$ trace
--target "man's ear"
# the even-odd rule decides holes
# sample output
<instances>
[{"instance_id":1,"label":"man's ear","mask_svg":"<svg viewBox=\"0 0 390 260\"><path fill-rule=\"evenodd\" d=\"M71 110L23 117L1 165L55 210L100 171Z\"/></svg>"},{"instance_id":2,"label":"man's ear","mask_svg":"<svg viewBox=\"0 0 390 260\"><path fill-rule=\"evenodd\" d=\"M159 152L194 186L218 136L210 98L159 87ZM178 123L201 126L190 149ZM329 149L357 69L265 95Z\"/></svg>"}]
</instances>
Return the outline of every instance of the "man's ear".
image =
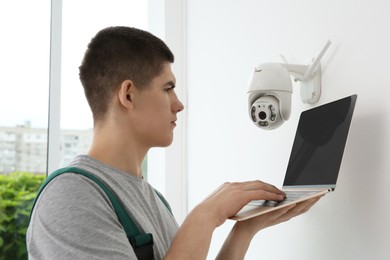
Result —
<instances>
[{"instance_id":1,"label":"man's ear","mask_svg":"<svg viewBox=\"0 0 390 260\"><path fill-rule=\"evenodd\" d=\"M123 106L128 107L133 105L132 100L132 96L135 89L135 87L134 83L130 80L126 80L121 83L120 88L118 93L118 97L120 102Z\"/></svg>"}]
</instances>

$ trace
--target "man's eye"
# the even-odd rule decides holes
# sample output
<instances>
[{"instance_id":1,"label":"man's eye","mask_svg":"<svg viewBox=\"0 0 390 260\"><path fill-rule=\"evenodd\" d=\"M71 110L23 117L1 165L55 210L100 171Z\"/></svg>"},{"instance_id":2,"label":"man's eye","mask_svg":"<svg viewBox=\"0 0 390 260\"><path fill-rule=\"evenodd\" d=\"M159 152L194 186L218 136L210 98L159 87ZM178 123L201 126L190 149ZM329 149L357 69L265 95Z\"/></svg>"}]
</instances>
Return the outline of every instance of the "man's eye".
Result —
<instances>
[{"instance_id":1,"label":"man's eye","mask_svg":"<svg viewBox=\"0 0 390 260\"><path fill-rule=\"evenodd\" d=\"M169 92L173 90L175 86L171 86L171 87L165 89L166 92Z\"/></svg>"}]
</instances>

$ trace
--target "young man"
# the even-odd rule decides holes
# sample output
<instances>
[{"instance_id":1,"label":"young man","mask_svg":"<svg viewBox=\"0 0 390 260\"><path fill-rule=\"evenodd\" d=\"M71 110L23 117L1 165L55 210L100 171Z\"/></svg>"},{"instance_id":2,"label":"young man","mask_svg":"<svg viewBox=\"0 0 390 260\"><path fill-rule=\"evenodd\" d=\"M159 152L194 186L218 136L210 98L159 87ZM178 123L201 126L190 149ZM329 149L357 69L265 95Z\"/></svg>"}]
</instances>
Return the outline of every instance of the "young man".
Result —
<instances>
[{"instance_id":1,"label":"young man","mask_svg":"<svg viewBox=\"0 0 390 260\"><path fill-rule=\"evenodd\" d=\"M91 147L87 155L80 155L69 165L84 169L92 173L113 190L140 229L154 236L154 259L206 259L213 231L241 209L246 204L252 200L282 200L285 194L274 186L258 181L252 181L240 183L225 183L191 211L180 228L174 218L152 188L142 177L141 164L149 149L153 147L165 147L171 144L178 114L184 107L175 94L175 78L170 66L174 61L174 56L167 46L158 38L147 32L133 28L123 27L111 27L102 30L91 41L85 54L80 70L80 78L94 118L94 135ZM55 178L46 186L35 205L27 235L29 259L136 259L136 255L110 202L101 188L88 178L72 173L66 173ZM235 224L217 258L224 259L243 259L252 238L261 229L283 222L308 210L317 200L311 200L255 218Z\"/></svg>"}]
</instances>

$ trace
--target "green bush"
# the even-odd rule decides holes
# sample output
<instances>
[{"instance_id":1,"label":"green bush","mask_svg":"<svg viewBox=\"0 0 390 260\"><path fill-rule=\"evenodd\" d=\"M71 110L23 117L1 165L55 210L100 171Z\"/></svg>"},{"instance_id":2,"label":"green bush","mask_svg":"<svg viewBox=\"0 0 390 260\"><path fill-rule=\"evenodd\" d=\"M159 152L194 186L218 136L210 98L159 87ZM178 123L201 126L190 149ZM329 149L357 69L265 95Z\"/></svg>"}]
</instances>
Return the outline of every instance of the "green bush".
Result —
<instances>
[{"instance_id":1,"label":"green bush","mask_svg":"<svg viewBox=\"0 0 390 260\"><path fill-rule=\"evenodd\" d=\"M0 175L0 260L17 259L27 259L26 241L25 237L28 225L30 213L34 199L40 186L46 177L45 175L36 175L31 173L19 172L15 172L13 173L4 175Z\"/></svg>"}]
</instances>

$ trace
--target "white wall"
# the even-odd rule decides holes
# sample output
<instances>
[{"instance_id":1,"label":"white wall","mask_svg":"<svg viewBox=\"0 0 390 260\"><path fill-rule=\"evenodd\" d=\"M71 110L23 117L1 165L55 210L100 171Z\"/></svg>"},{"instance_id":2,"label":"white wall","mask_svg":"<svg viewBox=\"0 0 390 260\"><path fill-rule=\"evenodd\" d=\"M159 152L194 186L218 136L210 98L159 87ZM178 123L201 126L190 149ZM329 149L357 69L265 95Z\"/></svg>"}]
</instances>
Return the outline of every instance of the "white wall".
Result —
<instances>
[{"instance_id":1,"label":"white wall","mask_svg":"<svg viewBox=\"0 0 390 260\"><path fill-rule=\"evenodd\" d=\"M390 87L390 15L390 2L379 0L329 0L325 1L315 0L256 1L244 0L187 0L187 34L188 140L188 196L190 209L223 182L259 179L281 186L300 111L311 107L300 102L298 84L294 88L291 119L275 131L264 131L255 127L249 120L247 109L247 83L253 67L261 63L270 61L281 62L280 54L284 54L289 61L297 63L304 62L316 55L329 38L333 43L323 59L323 92L319 105L355 93L359 95L336 191L322 199L309 213L291 221L268 229L258 234L252 243L246 259L379 259L388 259L390 252L388 246L390 239L390 207L388 190L390 183L389 93ZM214 257L233 222L229 221L216 231L210 251L210 260Z\"/></svg>"}]
</instances>

